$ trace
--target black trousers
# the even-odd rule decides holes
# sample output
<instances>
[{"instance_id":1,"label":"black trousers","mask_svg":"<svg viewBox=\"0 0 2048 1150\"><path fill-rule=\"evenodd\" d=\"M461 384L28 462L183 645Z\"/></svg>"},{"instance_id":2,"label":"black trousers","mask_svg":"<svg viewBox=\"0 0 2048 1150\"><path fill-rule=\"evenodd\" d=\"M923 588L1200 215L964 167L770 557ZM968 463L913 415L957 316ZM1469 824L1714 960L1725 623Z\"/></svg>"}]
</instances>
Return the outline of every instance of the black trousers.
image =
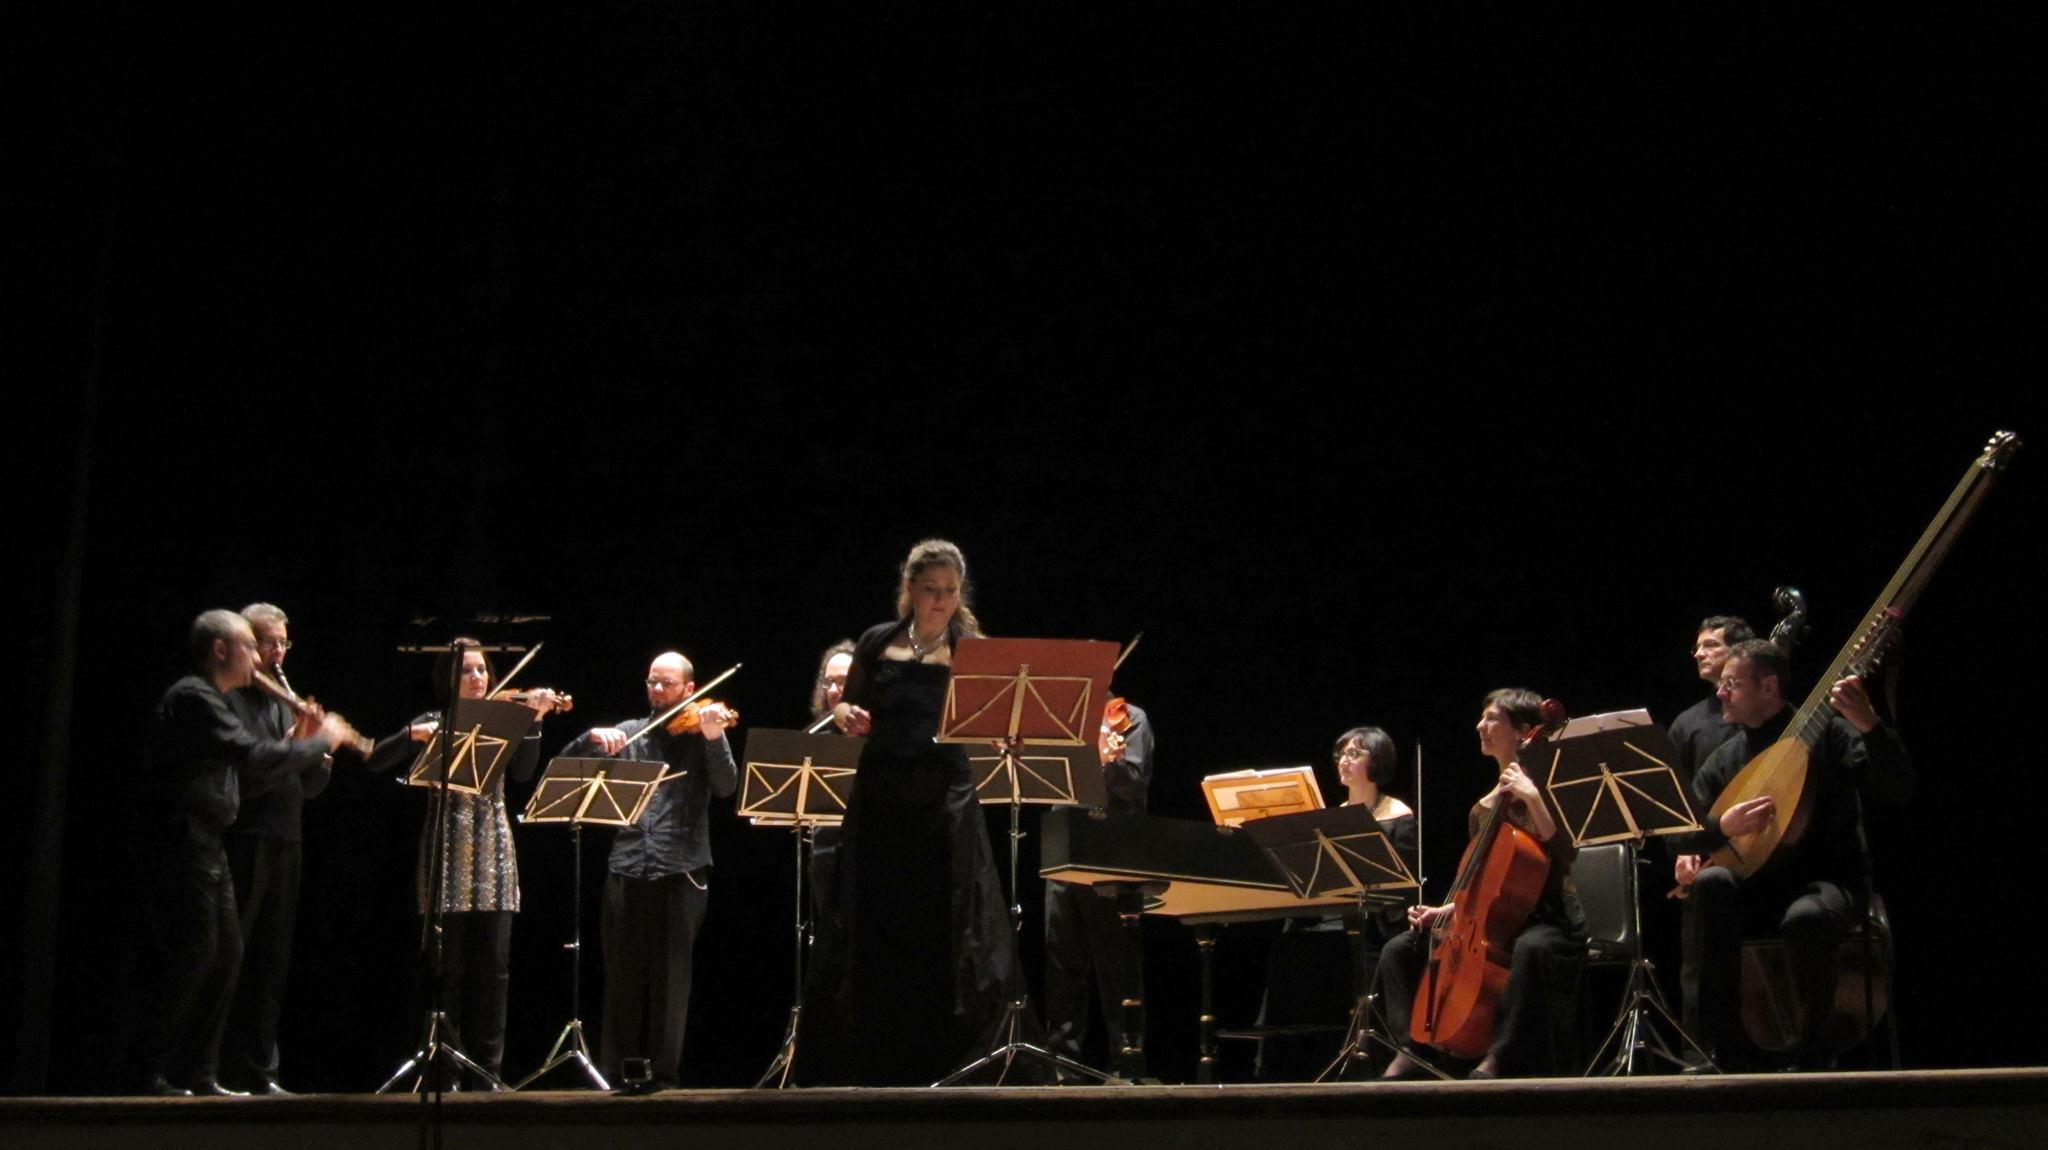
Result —
<instances>
[{"instance_id":1,"label":"black trousers","mask_svg":"<svg viewBox=\"0 0 2048 1150\"><path fill-rule=\"evenodd\" d=\"M131 1068L140 1078L162 1073L174 1083L188 1086L212 1078L211 1055L233 994L242 946L233 880L219 835L184 818L172 824L155 828L141 844L143 917L148 933L139 955L135 981L133 1016L137 1021L130 1043Z\"/></svg>"},{"instance_id":2,"label":"black trousers","mask_svg":"<svg viewBox=\"0 0 2048 1150\"><path fill-rule=\"evenodd\" d=\"M1839 972L1838 946L1855 921L1855 901L1846 886L1828 880L1796 881L1766 876L1744 880L1725 867L1708 867L1699 872L1687 901L1682 979L1685 1027L1720 1058L1738 1066L1755 1056L1742 1027L1738 992L1741 948L1745 935L1773 932L1784 939L1802 1003L1832 1004ZM1808 1011L1799 1057L1801 1064L1819 1065L1829 1056L1822 1038L1828 1010Z\"/></svg>"},{"instance_id":3,"label":"black trousers","mask_svg":"<svg viewBox=\"0 0 2048 1150\"><path fill-rule=\"evenodd\" d=\"M242 964L223 1034L216 1039L214 1061L228 1085L245 1088L276 1081L279 1065L278 1036L303 870L303 848L301 842L266 835L230 834L225 837L226 852L233 876L243 947Z\"/></svg>"},{"instance_id":4,"label":"black trousers","mask_svg":"<svg viewBox=\"0 0 2048 1150\"><path fill-rule=\"evenodd\" d=\"M474 1061L498 1077L502 1074L509 986L510 937L514 913L507 911L464 911L443 914L442 1007L455 1034L457 1045Z\"/></svg>"},{"instance_id":5,"label":"black trousers","mask_svg":"<svg viewBox=\"0 0 2048 1150\"><path fill-rule=\"evenodd\" d=\"M603 1072L613 1082L622 1081L625 1058L648 1058L654 1079L677 1085L692 986L694 945L707 908L710 866L692 872L646 880L608 873L604 889L601 920L605 983L599 1062Z\"/></svg>"},{"instance_id":6,"label":"black trousers","mask_svg":"<svg viewBox=\"0 0 2048 1150\"><path fill-rule=\"evenodd\" d=\"M1578 966L1585 943L1554 922L1530 922L1514 940L1508 983L1498 1005L1490 1054L1503 1077L1548 1076L1576 1072L1571 1064ZM1427 963L1428 934L1412 929L1392 939L1381 951L1377 972L1381 1006L1394 1039L1403 1046L1413 1048L1409 1036L1412 1006Z\"/></svg>"},{"instance_id":7,"label":"black trousers","mask_svg":"<svg viewBox=\"0 0 2048 1150\"><path fill-rule=\"evenodd\" d=\"M1045 1016L1049 1049L1081 1062L1089 1032L1088 974L1094 972L1104 1024L1112 1037L1111 1054L1117 1053L1124 1020L1122 1004L1126 998L1144 999L1143 961L1137 947L1126 941L1121 912L1142 912L1142 893L1136 885L1119 883L1093 886L1055 882L1045 884ZM1143 1016L1134 1019L1139 1032L1129 1037L1143 1050Z\"/></svg>"}]
</instances>

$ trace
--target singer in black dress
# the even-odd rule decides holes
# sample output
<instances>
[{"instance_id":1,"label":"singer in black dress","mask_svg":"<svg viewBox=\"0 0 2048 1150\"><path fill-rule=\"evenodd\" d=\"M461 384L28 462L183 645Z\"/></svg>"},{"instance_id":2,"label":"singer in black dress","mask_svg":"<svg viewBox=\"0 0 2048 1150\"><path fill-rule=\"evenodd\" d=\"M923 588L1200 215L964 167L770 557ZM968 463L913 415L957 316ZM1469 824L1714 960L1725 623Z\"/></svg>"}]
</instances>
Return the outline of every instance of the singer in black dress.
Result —
<instances>
[{"instance_id":1,"label":"singer in black dress","mask_svg":"<svg viewBox=\"0 0 2048 1150\"><path fill-rule=\"evenodd\" d=\"M867 737L844 827L842 857L809 993L811 1031L799 1069L806 1084L929 1085L999 1042L1004 1007L1023 987L1016 940L963 747L935 742L949 677L953 643L980 630L963 598L965 560L951 543L930 539L917 546L904 566L898 619L870 628L858 641L844 696L833 710L842 731Z\"/></svg>"}]
</instances>

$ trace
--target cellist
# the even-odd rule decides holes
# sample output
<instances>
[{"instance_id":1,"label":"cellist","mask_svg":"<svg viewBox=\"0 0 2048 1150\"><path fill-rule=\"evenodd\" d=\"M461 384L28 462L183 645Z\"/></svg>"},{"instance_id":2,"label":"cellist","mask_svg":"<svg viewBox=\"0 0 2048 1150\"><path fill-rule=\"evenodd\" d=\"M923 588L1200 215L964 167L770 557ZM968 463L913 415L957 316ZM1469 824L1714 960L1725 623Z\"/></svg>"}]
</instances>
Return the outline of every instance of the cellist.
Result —
<instances>
[{"instance_id":1,"label":"cellist","mask_svg":"<svg viewBox=\"0 0 2048 1150\"><path fill-rule=\"evenodd\" d=\"M1498 803L1506 803L1502 817L1539 843L1549 866L1532 911L1513 941L1508 980L1498 1004L1491 1042L1469 1078L1539 1076L1563 1072L1561 1053L1570 1048L1577 961L1584 948L1583 916L1568 877L1576 849L1555 821L1537 787L1516 759L1521 747L1543 721L1541 696L1524 689L1506 688L1487 695L1476 729L1481 752L1497 763L1496 783L1471 809L1467 827L1476 835ZM1388 1065L1385 1078L1412 1078L1426 1073L1411 1055L1411 1013L1418 989L1427 977L1431 928L1455 910L1453 904L1418 906L1408 910L1409 931L1387 943L1379 964L1380 996L1391 1033L1407 1048Z\"/></svg>"}]
</instances>

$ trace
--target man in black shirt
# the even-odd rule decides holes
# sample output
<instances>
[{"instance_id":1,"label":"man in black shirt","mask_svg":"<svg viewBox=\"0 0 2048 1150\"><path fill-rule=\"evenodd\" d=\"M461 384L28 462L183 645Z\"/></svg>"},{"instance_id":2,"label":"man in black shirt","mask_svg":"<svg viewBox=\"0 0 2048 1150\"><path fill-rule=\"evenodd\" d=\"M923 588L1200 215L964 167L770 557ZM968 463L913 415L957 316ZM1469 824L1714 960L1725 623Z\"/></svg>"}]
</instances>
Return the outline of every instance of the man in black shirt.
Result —
<instances>
[{"instance_id":1,"label":"man in black shirt","mask_svg":"<svg viewBox=\"0 0 2048 1150\"><path fill-rule=\"evenodd\" d=\"M672 735L661 728L636 739L652 719L695 691L693 665L680 653L666 652L652 661L645 683L650 716L588 731L564 750L565 755L597 753L663 761L680 776L657 787L637 825L618 831L610 855L601 919L605 975L600 1067L613 1082L621 1081L626 1058L648 1058L652 1080L662 1085L677 1085L691 990L693 949L706 910L712 862L707 821L709 798L731 796L737 785L737 766L725 733L730 714L717 705L700 709L698 732Z\"/></svg>"},{"instance_id":2,"label":"man in black shirt","mask_svg":"<svg viewBox=\"0 0 2048 1150\"><path fill-rule=\"evenodd\" d=\"M1737 728L1723 717L1721 701L1717 690L1728 653L1734 645L1754 638L1754 632L1744 619L1733 616L1713 616L1702 621L1697 630L1692 656L1699 676L1710 688L1709 695L1684 711L1670 724L1669 735L1679 755L1674 763L1681 785L1689 787L1695 771L1716 748L1736 734Z\"/></svg>"},{"instance_id":3,"label":"man in black shirt","mask_svg":"<svg viewBox=\"0 0 2048 1150\"><path fill-rule=\"evenodd\" d=\"M1678 715L1670 725L1668 732L1677 754L1672 764L1681 786L1689 792L1695 772L1721 744L1736 736L1740 728L1724 718L1718 688L1725 663L1733 645L1755 638L1751 627L1741 617L1719 615L1705 618L1697 629L1692 655L1699 678L1709 685L1709 695ZM1683 962L1679 941L1696 929L1691 923L1698 904L1688 899L1679 905L1684 909L1672 909L1671 900L1658 899L1643 908L1648 921L1645 935L1660 971L1679 970L1681 998L1690 1002L1696 995L1697 965ZM1669 837L1660 840L1664 858L1675 859L1678 849Z\"/></svg>"},{"instance_id":4,"label":"man in black shirt","mask_svg":"<svg viewBox=\"0 0 2048 1150\"><path fill-rule=\"evenodd\" d=\"M1810 718L1808 771L1814 773L1810 820L1798 844L1780 843L1764 868L1743 879L1725 866L1707 865L1706 856L1735 837L1755 833L1783 814L1768 795L1733 804L1717 817L1705 813L1739 770L1782 738L1801 738L1801 731L1787 731L1796 714L1783 695L1788 665L1779 647L1754 639L1735 645L1724 666L1719 689L1725 717L1740 730L1709 757L1694 777L1692 795L1706 829L1684 838L1674 874L1694 904L1685 940L1686 1026L1725 1064L1752 1060L1739 1017L1736 991L1741 945L1746 928L1774 928L1785 939L1802 1003L1817 1005L1806 1013L1797 1061L1801 1067L1824 1067L1832 1057L1823 1033L1838 974L1838 943L1854 924L1860 883L1859 790L1889 804L1904 802L1913 787L1913 771L1896 733L1880 720L1860 680L1848 677L1832 685L1828 709Z\"/></svg>"},{"instance_id":5,"label":"man in black shirt","mask_svg":"<svg viewBox=\"0 0 2048 1150\"><path fill-rule=\"evenodd\" d=\"M235 883L244 956L224 1036L216 1041L216 1057L226 1056L222 1076L231 1088L269 1094L287 1093L278 1082L278 1032L303 868L301 813L303 802L322 793L331 779L332 755L309 762L281 764L279 769L245 770L240 780L241 809L224 840ZM300 718L281 700L261 688L244 687L231 696L251 730L270 740L308 736L318 725L317 708ZM259 665L277 682L284 684L283 662L290 647L288 618L278 606L258 602L241 610L257 641Z\"/></svg>"},{"instance_id":6,"label":"man in black shirt","mask_svg":"<svg viewBox=\"0 0 2048 1150\"><path fill-rule=\"evenodd\" d=\"M334 745L355 735L341 717L327 714L306 739L274 737L252 727L232 694L251 683L258 647L248 622L232 611L217 609L200 614L190 630L196 672L175 682L160 700L149 736L148 775L141 789L141 817L136 838L147 931L137 969L137 1027L130 1044L139 1090L156 1094L227 1093L214 1079L208 1062L230 1001L242 950L234 886L221 836L238 814L240 778L312 770Z\"/></svg>"},{"instance_id":7,"label":"man in black shirt","mask_svg":"<svg viewBox=\"0 0 2048 1150\"><path fill-rule=\"evenodd\" d=\"M1088 985L1090 968L1094 970L1105 1027L1112 1035L1122 1035L1117 1069L1128 1076L1143 1072L1143 1018L1133 1018L1138 1032L1123 1033L1125 999L1143 1000L1143 957L1135 951L1120 918L1142 913L1142 894L1137 884L1107 883L1094 886L1048 881L1045 893L1045 970L1046 1022L1050 1049L1081 1062L1089 1023ZM1124 730L1113 731L1106 725L1099 734L1098 753L1111 815L1145 813L1153 765L1154 733L1143 709L1127 704Z\"/></svg>"}]
</instances>

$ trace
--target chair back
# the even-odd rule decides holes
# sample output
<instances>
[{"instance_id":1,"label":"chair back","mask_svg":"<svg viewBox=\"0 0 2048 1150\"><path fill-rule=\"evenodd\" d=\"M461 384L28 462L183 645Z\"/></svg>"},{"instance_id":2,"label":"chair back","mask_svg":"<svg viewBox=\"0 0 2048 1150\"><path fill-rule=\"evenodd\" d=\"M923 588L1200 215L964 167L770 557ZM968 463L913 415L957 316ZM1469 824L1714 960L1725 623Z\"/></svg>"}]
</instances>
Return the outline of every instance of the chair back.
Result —
<instances>
[{"instance_id":1,"label":"chair back","mask_svg":"<svg viewBox=\"0 0 2048 1150\"><path fill-rule=\"evenodd\" d=\"M1627 842L1596 845L1580 849L1570 872L1585 915L1588 938L1588 958L1595 961L1633 961L1641 944L1637 934L1635 906L1637 880L1634 861Z\"/></svg>"}]
</instances>

